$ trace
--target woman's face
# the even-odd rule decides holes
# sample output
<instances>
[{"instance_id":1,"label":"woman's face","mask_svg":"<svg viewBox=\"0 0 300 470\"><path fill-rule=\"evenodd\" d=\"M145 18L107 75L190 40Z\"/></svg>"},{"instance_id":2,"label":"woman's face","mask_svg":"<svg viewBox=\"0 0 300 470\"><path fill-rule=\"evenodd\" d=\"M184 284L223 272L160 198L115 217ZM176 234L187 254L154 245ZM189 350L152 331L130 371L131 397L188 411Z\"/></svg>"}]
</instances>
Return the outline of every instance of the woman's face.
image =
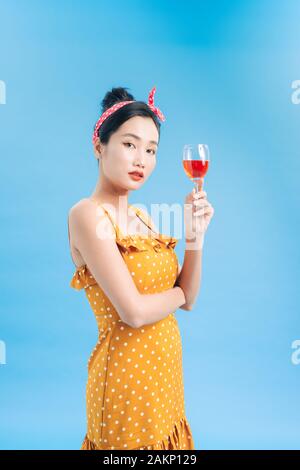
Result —
<instances>
[{"instance_id":1,"label":"woman's face","mask_svg":"<svg viewBox=\"0 0 300 470\"><path fill-rule=\"evenodd\" d=\"M121 125L116 132L112 134L107 144L100 143L100 162L102 175L117 187L124 189L131 190L137 189L144 184L152 172L156 164L156 157L159 135L158 131L152 119L139 116L134 116ZM135 181L128 173L138 171L143 172L143 178Z\"/></svg>"}]
</instances>

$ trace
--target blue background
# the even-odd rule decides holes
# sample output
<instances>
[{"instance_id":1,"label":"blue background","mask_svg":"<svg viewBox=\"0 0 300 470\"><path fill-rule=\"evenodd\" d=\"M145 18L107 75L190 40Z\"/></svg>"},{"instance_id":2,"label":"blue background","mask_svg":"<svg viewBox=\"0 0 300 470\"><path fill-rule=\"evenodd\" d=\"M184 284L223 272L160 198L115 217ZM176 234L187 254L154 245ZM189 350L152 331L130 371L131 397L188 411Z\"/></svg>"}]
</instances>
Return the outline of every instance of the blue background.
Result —
<instances>
[{"instance_id":1,"label":"blue background","mask_svg":"<svg viewBox=\"0 0 300 470\"><path fill-rule=\"evenodd\" d=\"M165 113L156 169L145 186L129 197L132 204L182 203L193 186L184 173L181 161L183 144L191 142L209 143L212 161L204 186L215 213L205 238L201 288L195 308L190 312L178 310L176 314L182 332L186 411L197 449L300 449L299 410L300 365L292 363L292 342L300 338L299 301L300 106L292 103L292 82L300 78L299 29L300 6L298 1L249 0L245 1L114 1L11 1L0 2L0 79L6 83L6 104L0 105L1 201L1 322L0 339L6 343L6 364L0 365L0 445L2 449L79 449L86 431L85 392L88 358L97 340L96 322L83 292L68 287L75 268L68 253L67 212L73 204L93 191L97 178L97 166L91 143L92 129L99 115L101 98L113 86L127 86L136 99L147 100L149 90L156 84L155 104ZM175 252L183 263L184 241L180 239Z\"/></svg>"}]
</instances>

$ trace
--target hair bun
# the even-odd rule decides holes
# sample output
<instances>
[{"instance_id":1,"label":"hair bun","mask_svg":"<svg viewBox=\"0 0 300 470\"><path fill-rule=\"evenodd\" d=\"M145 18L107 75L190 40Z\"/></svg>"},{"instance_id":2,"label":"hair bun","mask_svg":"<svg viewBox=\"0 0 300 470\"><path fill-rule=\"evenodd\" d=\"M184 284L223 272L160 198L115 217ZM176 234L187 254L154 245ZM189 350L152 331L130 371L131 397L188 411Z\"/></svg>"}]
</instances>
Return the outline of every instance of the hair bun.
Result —
<instances>
[{"instance_id":1,"label":"hair bun","mask_svg":"<svg viewBox=\"0 0 300 470\"><path fill-rule=\"evenodd\" d=\"M127 92L128 87L115 87L106 93L101 103L102 109L102 113L115 104L119 102L130 100L134 100L134 99L133 95Z\"/></svg>"}]
</instances>

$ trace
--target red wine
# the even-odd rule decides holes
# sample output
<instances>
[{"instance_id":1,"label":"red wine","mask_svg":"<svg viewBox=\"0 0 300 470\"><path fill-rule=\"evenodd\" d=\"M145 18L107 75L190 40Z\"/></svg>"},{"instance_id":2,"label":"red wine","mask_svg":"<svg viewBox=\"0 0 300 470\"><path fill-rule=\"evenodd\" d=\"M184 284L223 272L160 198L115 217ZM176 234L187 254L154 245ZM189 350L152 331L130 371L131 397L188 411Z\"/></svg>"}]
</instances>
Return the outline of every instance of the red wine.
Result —
<instances>
[{"instance_id":1,"label":"red wine","mask_svg":"<svg viewBox=\"0 0 300 470\"><path fill-rule=\"evenodd\" d=\"M203 161L201 160L183 160L183 164L185 172L190 179L195 179L204 177L208 170L209 162L208 160Z\"/></svg>"}]
</instances>

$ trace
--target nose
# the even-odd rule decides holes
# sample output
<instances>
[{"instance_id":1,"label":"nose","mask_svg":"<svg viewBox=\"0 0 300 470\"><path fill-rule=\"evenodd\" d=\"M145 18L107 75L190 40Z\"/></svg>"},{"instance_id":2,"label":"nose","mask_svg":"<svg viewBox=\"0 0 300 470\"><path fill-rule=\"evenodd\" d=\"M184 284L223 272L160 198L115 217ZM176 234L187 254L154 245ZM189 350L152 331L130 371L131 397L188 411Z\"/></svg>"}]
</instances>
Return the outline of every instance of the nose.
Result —
<instances>
[{"instance_id":1,"label":"nose","mask_svg":"<svg viewBox=\"0 0 300 470\"><path fill-rule=\"evenodd\" d=\"M142 158L139 158L139 160L135 162L136 165L142 168L146 167L145 166L145 165Z\"/></svg>"}]
</instances>

